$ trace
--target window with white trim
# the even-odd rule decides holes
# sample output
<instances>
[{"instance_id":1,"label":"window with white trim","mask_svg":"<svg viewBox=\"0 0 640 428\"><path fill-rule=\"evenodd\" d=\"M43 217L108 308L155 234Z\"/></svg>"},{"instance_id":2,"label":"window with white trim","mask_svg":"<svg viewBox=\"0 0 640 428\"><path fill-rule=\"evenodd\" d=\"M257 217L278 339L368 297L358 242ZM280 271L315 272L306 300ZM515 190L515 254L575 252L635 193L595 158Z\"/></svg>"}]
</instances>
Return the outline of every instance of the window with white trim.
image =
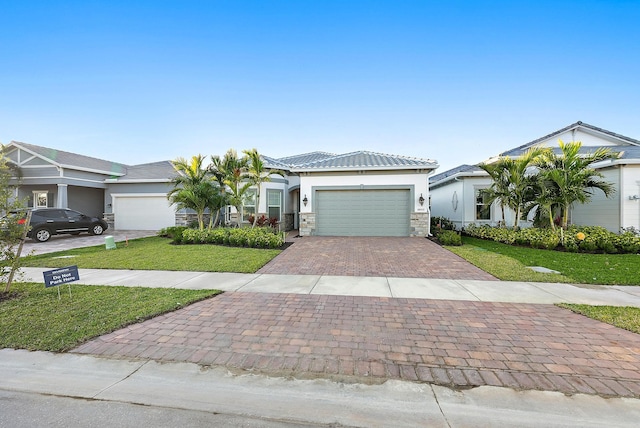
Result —
<instances>
[{"instance_id":1,"label":"window with white trim","mask_svg":"<svg viewBox=\"0 0 640 428\"><path fill-rule=\"evenodd\" d=\"M276 218L278 222L281 220L282 210L282 191L275 189L268 189L267 192L267 211L269 219Z\"/></svg>"},{"instance_id":2,"label":"window with white trim","mask_svg":"<svg viewBox=\"0 0 640 428\"><path fill-rule=\"evenodd\" d=\"M245 197L242 209L242 222L248 222L250 216L254 216L256 212L256 189L248 189L245 194Z\"/></svg>"},{"instance_id":3,"label":"window with white trim","mask_svg":"<svg viewBox=\"0 0 640 428\"><path fill-rule=\"evenodd\" d=\"M48 207L48 192L44 191L33 191L33 207L36 208L44 208Z\"/></svg>"},{"instance_id":4,"label":"window with white trim","mask_svg":"<svg viewBox=\"0 0 640 428\"><path fill-rule=\"evenodd\" d=\"M475 189L475 220L491 220L491 206L488 202L488 196L481 192L482 189Z\"/></svg>"}]
</instances>

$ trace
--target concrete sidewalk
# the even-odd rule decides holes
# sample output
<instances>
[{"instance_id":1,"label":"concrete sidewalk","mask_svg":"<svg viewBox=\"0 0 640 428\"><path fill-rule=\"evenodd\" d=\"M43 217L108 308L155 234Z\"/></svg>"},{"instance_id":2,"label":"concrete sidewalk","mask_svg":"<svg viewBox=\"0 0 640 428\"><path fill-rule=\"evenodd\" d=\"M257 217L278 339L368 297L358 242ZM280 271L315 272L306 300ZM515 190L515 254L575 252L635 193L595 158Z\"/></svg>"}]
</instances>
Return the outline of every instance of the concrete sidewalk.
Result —
<instances>
[{"instance_id":1,"label":"concrete sidewalk","mask_svg":"<svg viewBox=\"0 0 640 428\"><path fill-rule=\"evenodd\" d=\"M378 385L348 384L321 379L309 381L251 375L235 375L222 368L209 369L195 364L100 358L78 355L3 349L0 353L0 397L9 397L13 394L24 393L89 400L84 402L132 403L146 406L150 409L181 409L241 416L269 422L295 423L306 426L411 427L423 426L436 427L499 426L538 427L635 427L640 417L640 400L602 397L578 394L570 396L555 392L521 391L487 386L461 391L440 386L393 380ZM12 418L9 412L1 412L0 426L29 426L30 414L21 414ZM127 414L119 414L134 409L119 406L118 420L127 420ZM82 420L85 426L92 421Z\"/></svg>"},{"instance_id":2,"label":"concrete sidewalk","mask_svg":"<svg viewBox=\"0 0 640 428\"><path fill-rule=\"evenodd\" d=\"M523 282L463 280L416 278L364 277L343 276L251 274L195 272L80 269L80 284L134 286L192 289L217 289L225 291L327 295L359 296L495 302L548 304L565 303L640 307L640 286L610 286ZM43 272L50 268L22 268L26 281L43 282Z\"/></svg>"}]
</instances>

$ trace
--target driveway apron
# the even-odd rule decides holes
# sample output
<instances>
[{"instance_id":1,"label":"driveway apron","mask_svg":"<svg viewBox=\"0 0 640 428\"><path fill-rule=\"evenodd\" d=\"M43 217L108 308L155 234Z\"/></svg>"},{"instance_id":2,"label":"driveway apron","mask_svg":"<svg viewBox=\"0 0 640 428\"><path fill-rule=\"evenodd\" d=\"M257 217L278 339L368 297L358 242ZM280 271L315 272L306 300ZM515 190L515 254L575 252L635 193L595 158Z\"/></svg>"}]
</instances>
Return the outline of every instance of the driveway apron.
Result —
<instances>
[{"instance_id":1,"label":"driveway apron","mask_svg":"<svg viewBox=\"0 0 640 428\"><path fill-rule=\"evenodd\" d=\"M463 259L427 239L421 238L386 237L305 237L294 239L293 244L261 269L257 273L272 274L350 276L414 278L459 279L472 280L496 280L496 278L469 263Z\"/></svg>"},{"instance_id":2,"label":"driveway apron","mask_svg":"<svg viewBox=\"0 0 640 428\"><path fill-rule=\"evenodd\" d=\"M543 305L318 295L271 294L231 292L120 330L85 343L71 352L125 358L139 358L224 366L228 368L262 372L270 375L309 378L321 377L364 382L381 382L387 379L402 379L461 388L485 385L610 396L640 397L640 336L582 316L552 305Z\"/></svg>"}]
</instances>

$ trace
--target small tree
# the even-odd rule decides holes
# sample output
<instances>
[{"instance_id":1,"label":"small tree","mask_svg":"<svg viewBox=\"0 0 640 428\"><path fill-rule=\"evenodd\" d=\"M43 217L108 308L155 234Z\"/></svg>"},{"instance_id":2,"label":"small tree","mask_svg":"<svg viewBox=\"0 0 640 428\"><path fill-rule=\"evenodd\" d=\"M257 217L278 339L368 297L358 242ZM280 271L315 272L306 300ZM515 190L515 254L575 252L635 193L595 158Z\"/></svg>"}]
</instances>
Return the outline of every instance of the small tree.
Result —
<instances>
[{"instance_id":1,"label":"small tree","mask_svg":"<svg viewBox=\"0 0 640 428\"><path fill-rule=\"evenodd\" d=\"M216 206L220 191L219 187L214 183L203 166L204 159L202 155L197 155L192 157L190 162L180 157L171 163L179 174L179 175L172 180L174 187L167 195L168 200L180 209L190 209L195 210L200 230L204 230L204 212L209 208Z\"/></svg>"},{"instance_id":2,"label":"small tree","mask_svg":"<svg viewBox=\"0 0 640 428\"><path fill-rule=\"evenodd\" d=\"M20 254L28 227L28 216L25 216L26 210L26 201L17 199L17 186L10 183L13 177L19 178L20 172L16 165L7 160L5 146L1 144L0 149L0 264L0 276L5 285L3 293L9 293L12 280L20 265Z\"/></svg>"},{"instance_id":3,"label":"small tree","mask_svg":"<svg viewBox=\"0 0 640 428\"><path fill-rule=\"evenodd\" d=\"M242 151L246 155L247 163L247 178L250 184L256 186L256 211L252 225L254 228L258 220L258 210L260 199L260 190L262 184L271 181L270 175L273 174L283 176L285 172L275 169L267 169L265 166L261 156L255 148L254 149Z\"/></svg>"},{"instance_id":4,"label":"small tree","mask_svg":"<svg viewBox=\"0 0 640 428\"><path fill-rule=\"evenodd\" d=\"M515 213L514 228L518 227L521 215L527 204L528 196L532 194L532 189L535 185L535 175L530 170L537 160L546 150L542 148L531 148L520 157L513 159L509 157L503 157L493 164L481 164L478 166L488 172L493 181L492 185L489 189L483 190L483 193L488 196L491 202L498 200L503 210L503 221L504 219L504 206L511 208Z\"/></svg>"},{"instance_id":5,"label":"small tree","mask_svg":"<svg viewBox=\"0 0 640 428\"><path fill-rule=\"evenodd\" d=\"M615 191L614 185L601 179L605 177L598 171L591 167L593 163L616 158L620 155L607 148L599 148L590 153L579 153L583 143L579 142L564 143L561 139L559 142L560 154L549 150L537 159L540 177L547 189L546 197L559 206L561 214L561 225L565 230L568 226L569 210L574 203L585 203L590 200L594 192L599 189L609 198Z\"/></svg>"},{"instance_id":6,"label":"small tree","mask_svg":"<svg viewBox=\"0 0 640 428\"><path fill-rule=\"evenodd\" d=\"M249 182L244 182L247 178L246 170L247 170L247 158L238 158L236 150L230 149L224 156L222 160L224 175L223 183L229 188L230 192L229 197L229 201L236 209L238 217L237 227L241 222L241 214L247 191L252 184Z\"/></svg>"}]
</instances>

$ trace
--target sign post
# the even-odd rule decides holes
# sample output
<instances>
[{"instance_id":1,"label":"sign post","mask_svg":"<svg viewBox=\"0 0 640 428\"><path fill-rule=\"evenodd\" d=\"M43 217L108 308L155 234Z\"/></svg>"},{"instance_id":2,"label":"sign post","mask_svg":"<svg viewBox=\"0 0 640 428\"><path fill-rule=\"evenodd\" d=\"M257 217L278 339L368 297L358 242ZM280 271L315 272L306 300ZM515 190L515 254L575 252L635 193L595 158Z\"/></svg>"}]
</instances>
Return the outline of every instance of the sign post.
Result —
<instances>
[{"instance_id":1,"label":"sign post","mask_svg":"<svg viewBox=\"0 0 640 428\"><path fill-rule=\"evenodd\" d=\"M43 272L44 280L46 288L53 287L57 287L62 284L69 283L80 279L77 265L69 266L70 267L61 268ZM71 298L71 289L69 284L69 293ZM58 287L58 296L60 300L60 292Z\"/></svg>"}]
</instances>

